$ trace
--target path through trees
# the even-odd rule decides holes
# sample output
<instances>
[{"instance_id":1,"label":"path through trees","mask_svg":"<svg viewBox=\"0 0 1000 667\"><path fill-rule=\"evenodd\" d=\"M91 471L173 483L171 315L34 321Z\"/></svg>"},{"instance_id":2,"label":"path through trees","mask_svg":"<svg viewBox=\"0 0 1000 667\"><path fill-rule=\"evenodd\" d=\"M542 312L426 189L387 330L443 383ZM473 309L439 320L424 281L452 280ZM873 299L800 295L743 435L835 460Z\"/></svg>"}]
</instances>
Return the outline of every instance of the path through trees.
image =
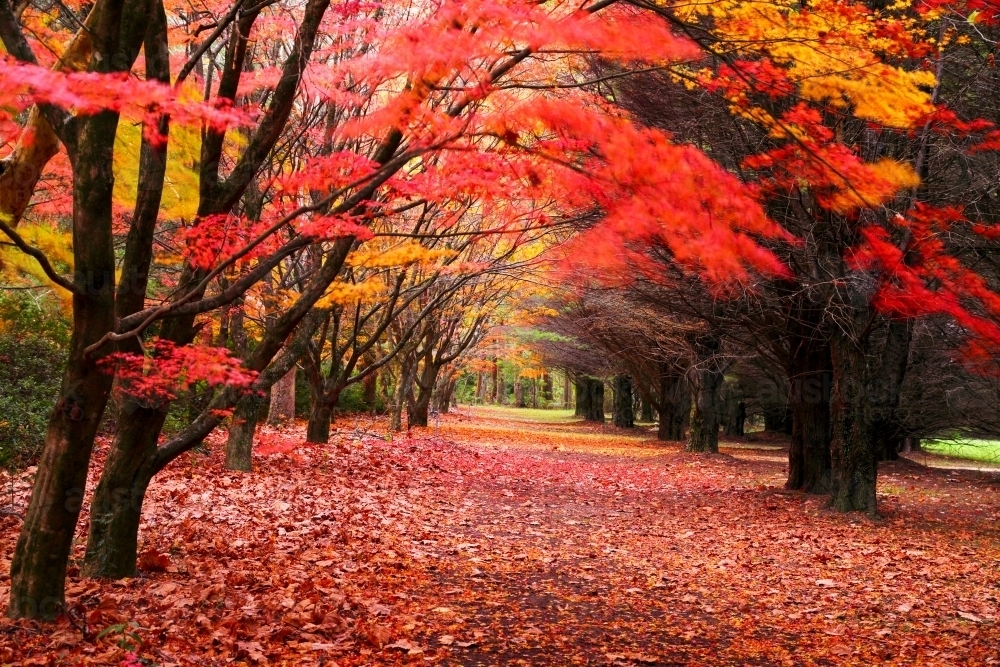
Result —
<instances>
[{"instance_id":1,"label":"path through trees","mask_svg":"<svg viewBox=\"0 0 1000 667\"><path fill-rule=\"evenodd\" d=\"M208 454L193 452L150 489L140 532L140 578L114 583L78 578L75 566L68 584L70 618L55 629L25 621L0 621L0 661L88 657L114 665L126 654L117 641L159 664L221 664L232 657L252 663L325 664L569 665L991 664L997 643L1000 486L996 477L981 472L930 470L904 460L886 464L879 479L881 521L824 510L825 498L784 491L786 456L772 445L723 439L719 456L684 453L682 444L658 444L650 434L570 421L532 421L534 412L465 408L442 418L442 426L385 441L385 428L342 422L328 445L306 445L304 429L262 433L259 472L252 477L223 471L222 436L211 436ZM15 517L0 517L1 552L9 554L19 526ZM15 480L15 493L25 500L28 477ZM98 633L121 622L126 626L97 640ZM0 580L0 605L5 601L10 580ZM84 515L77 537L87 534ZM78 538L74 563L83 556Z\"/></svg>"}]
</instances>

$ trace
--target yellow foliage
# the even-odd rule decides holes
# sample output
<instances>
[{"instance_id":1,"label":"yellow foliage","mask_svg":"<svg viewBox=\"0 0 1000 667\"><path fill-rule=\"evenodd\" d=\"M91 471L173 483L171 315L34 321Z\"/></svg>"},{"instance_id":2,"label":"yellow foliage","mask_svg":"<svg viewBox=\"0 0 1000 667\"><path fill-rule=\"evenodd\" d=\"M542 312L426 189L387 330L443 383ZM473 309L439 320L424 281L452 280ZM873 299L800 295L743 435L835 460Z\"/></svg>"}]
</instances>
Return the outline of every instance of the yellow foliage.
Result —
<instances>
[{"instance_id":1,"label":"yellow foliage","mask_svg":"<svg viewBox=\"0 0 1000 667\"><path fill-rule=\"evenodd\" d=\"M416 242L405 242L394 247L385 249L369 244L351 253L347 260L348 265L355 267L376 268L385 268L405 266L416 264L427 265L437 263L455 256L456 251L445 249L429 249Z\"/></svg>"},{"instance_id":2,"label":"yellow foliage","mask_svg":"<svg viewBox=\"0 0 1000 667\"><path fill-rule=\"evenodd\" d=\"M334 282L314 307L321 309L330 308L337 305L347 305L376 299L384 293L385 287L376 280L371 280L358 283Z\"/></svg>"},{"instance_id":3,"label":"yellow foliage","mask_svg":"<svg viewBox=\"0 0 1000 667\"><path fill-rule=\"evenodd\" d=\"M799 94L806 100L851 108L857 117L895 128L911 128L932 110L929 94L923 88L935 85L934 73L929 71L909 71L890 65L880 56L905 57L900 46L889 37L879 37L875 17L860 12L842 11L843 5L832 0L810 2L808 11L802 11L799 0L771 0L767 2L744 0L719 0L674 7L680 16L689 20L711 17L714 34L719 37L718 48L737 58L767 57L776 65L783 68L790 81L797 85ZM908 30L918 32L913 24L901 19Z\"/></svg>"},{"instance_id":4,"label":"yellow foliage","mask_svg":"<svg viewBox=\"0 0 1000 667\"><path fill-rule=\"evenodd\" d=\"M26 222L22 222L17 229L18 234L30 245L39 249L46 255L57 271L71 274L73 270L72 238L70 233L61 231L50 225ZM10 245L0 245L0 275L6 284L51 284L36 260ZM59 297L61 307L68 311L71 306L71 295L65 290L60 288L52 291Z\"/></svg>"},{"instance_id":5,"label":"yellow foliage","mask_svg":"<svg viewBox=\"0 0 1000 667\"><path fill-rule=\"evenodd\" d=\"M160 209L162 215L168 219L191 219L195 217L199 199L199 177L196 169L200 154L201 142L198 128L191 126L171 126L167 151L167 167ZM114 153L114 197L119 204L133 205L137 194L140 146L143 128L141 122L123 117L119 122Z\"/></svg>"},{"instance_id":6,"label":"yellow foliage","mask_svg":"<svg viewBox=\"0 0 1000 667\"><path fill-rule=\"evenodd\" d=\"M826 204L829 209L838 213L846 213L860 208L869 207L888 200L895 196L899 191L915 187L919 184L919 177L911 166L891 159L884 159L867 166L875 177L867 180L857 179L852 182L852 187L842 189L829 196Z\"/></svg>"}]
</instances>

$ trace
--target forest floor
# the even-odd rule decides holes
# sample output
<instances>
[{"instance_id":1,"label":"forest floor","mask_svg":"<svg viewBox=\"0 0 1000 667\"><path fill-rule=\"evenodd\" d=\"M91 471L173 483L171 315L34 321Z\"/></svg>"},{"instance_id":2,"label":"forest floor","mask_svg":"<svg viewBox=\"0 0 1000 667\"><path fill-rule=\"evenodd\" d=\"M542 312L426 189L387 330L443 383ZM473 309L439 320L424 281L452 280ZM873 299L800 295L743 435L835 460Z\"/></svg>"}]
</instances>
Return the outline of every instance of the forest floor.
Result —
<instances>
[{"instance_id":1,"label":"forest floor","mask_svg":"<svg viewBox=\"0 0 1000 667\"><path fill-rule=\"evenodd\" d=\"M994 473L927 469L907 460L883 465L879 488L881 518L836 514L824 508L824 499L783 491L784 455L773 442L734 442L719 455L687 455L679 445L657 443L651 435L554 420L522 422L514 412L465 408L433 427L385 440L385 431L345 418L329 446L304 445L303 428L262 432L252 475L224 471L221 438L169 468L150 490L141 531L141 577L114 582L69 578L68 616L53 628L26 621L0 621L0 664L315 665L1000 665L1000 478ZM0 605L7 606L9 563L20 524L16 517L0 517ZM21 508L26 503L30 472L2 484ZM87 520L84 514L73 558L81 558ZM95 470L106 452L106 442L98 450Z\"/></svg>"}]
</instances>

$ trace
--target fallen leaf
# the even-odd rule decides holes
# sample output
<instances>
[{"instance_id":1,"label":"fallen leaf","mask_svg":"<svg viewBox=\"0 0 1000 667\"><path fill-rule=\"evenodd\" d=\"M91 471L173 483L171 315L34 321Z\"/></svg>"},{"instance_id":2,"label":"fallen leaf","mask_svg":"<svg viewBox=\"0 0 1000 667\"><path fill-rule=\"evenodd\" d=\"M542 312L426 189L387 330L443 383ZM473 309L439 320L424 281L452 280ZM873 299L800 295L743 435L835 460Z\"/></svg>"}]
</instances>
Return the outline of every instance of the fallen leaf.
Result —
<instances>
[{"instance_id":1,"label":"fallen leaf","mask_svg":"<svg viewBox=\"0 0 1000 667\"><path fill-rule=\"evenodd\" d=\"M977 623L982 623L983 619L979 616L975 614L968 612L961 611L957 611L957 615L962 618L969 621Z\"/></svg>"},{"instance_id":2,"label":"fallen leaf","mask_svg":"<svg viewBox=\"0 0 1000 667\"><path fill-rule=\"evenodd\" d=\"M141 553L138 560L138 565L139 569L147 572L164 572L170 566L171 562L169 555L160 552L154 548L151 547Z\"/></svg>"}]
</instances>

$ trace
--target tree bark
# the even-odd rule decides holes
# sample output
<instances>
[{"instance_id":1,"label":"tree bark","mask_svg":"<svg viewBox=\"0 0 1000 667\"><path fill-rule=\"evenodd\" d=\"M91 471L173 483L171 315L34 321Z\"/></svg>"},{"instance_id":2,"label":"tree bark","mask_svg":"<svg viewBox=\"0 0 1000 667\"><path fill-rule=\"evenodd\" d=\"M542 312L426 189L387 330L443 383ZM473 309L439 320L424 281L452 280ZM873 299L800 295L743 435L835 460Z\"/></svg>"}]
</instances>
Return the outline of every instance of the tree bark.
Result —
<instances>
[{"instance_id":1,"label":"tree bark","mask_svg":"<svg viewBox=\"0 0 1000 667\"><path fill-rule=\"evenodd\" d=\"M234 410L227 440L225 466L227 470L246 472L252 471L252 451L257 424L265 402L265 397L250 395L242 399L237 405Z\"/></svg>"},{"instance_id":2,"label":"tree bark","mask_svg":"<svg viewBox=\"0 0 1000 667\"><path fill-rule=\"evenodd\" d=\"M580 417L585 417L590 410L590 403L591 397L588 388L587 378L580 376L574 380L574 385L576 397L575 408L575 416Z\"/></svg>"},{"instance_id":3,"label":"tree bark","mask_svg":"<svg viewBox=\"0 0 1000 667\"><path fill-rule=\"evenodd\" d=\"M674 372L664 364L660 373L660 380L659 403L657 408L659 415L657 439L667 441L684 441L684 424L685 414L689 411L690 397L684 377L678 373Z\"/></svg>"},{"instance_id":4,"label":"tree bark","mask_svg":"<svg viewBox=\"0 0 1000 667\"><path fill-rule=\"evenodd\" d=\"M434 403L436 408L440 414L447 414L452 404L457 382L457 378L453 377L440 384L435 394Z\"/></svg>"},{"instance_id":5,"label":"tree bark","mask_svg":"<svg viewBox=\"0 0 1000 667\"><path fill-rule=\"evenodd\" d=\"M727 411L727 416L726 421L723 426L723 434L730 437L743 437L745 433L746 405L743 400L737 400L731 411Z\"/></svg>"},{"instance_id":6,"label":"tree bark","mask_svg":"<svg viewBox=\"0 0 1000 667\"><path fill-rule=\"evenodd\" d=\"M378 371L367 374L362 381L362 396L365 404L368 409L374 412L377 406L377 395Z\"/></svg>"},{"instance_id":7,"label":"tree bark","mask_svg":"<svg viewBox=\"0 0 1000 667\"><path fill-rule=\"evenodd\" d=\"M655 421L653 406L652 401L645 395L640 396L640 415L639 420L642 422L647 423Z\"/></svg>"},{"instance_id":8,"label":"tree bark","mask_svg":"<svg viewBox=\"0 0 1000 667\"><path fill-rule=\"evenodd\" d=\"M307 429L307 442L319 444L326 444L328 443L335 410L335 406L336 402L328 402L325 400L317 400L313 399Z\"/></svg>"},{"instance_id":9,"label":"tree bark","mask_svg":"<svg viewBox=\"0 0 1000 667\"><path fill-rule=\"evenodd\" d=\"M790 434L792 427L792 419L791 408L787 403L767 405L763 407L764 427L765 432Z\"/></svg>"},{"instance_id":10,"label":"tree bark","mask_svg":"<svg viewBox=\"0 0 1000 667\"><path fill-rule=\"evenodd\" d=\"M788 478L785 487L815 494L828 493L831 488L831 396L833 373L830 346L825 332L819 329L823 313L809 304L803 304L790 320L789 333L790 356L788 362L789 402L792 412L793 429L789 452Z\"/></svg>"},{"instance_id":11,"label":"tree bark","mask_svg":"<svg viewBox=\"0 0 1000 667\"><path fill-rule=\"evenodd\" d=\"M873 394L870 400L872 408L872 431L876 456L881 461L898 460L906 435L902 430L896 418L909 358L909 352L913 326L912 321L893 320L888 324L883 352L879 356L881 360L881 372L877 375Z\"/></svg>"},{"instance_id":12,"label":"tree bark","mask_svg":"<svg viewBox=\"0 0 1000 667\"><path fill-rule=\"evenodd\" d=\"M830 444L831 440L830 397L832 378L829 347L822 343L818 343L798 355L792 366L794 375L789 378L791 387L790 400L793 412L793 430L789 452L789 470L786 489L800 489L809 493L826 493L830 490L831 478L831 465Z\"/></svg>"},{"instance_id":13,"label":"tree bark","mask_svg":"<svg viewBox=\"0 0 1000 667\"><path fill-rule=\"evenodd\" d=\"M28 508L12 561L8 617L54 619L63 609L66 567L84 493L94 439L107 404L113 375L97 368L97 360L84 351L114 328L115 261L112 228L113 144L119 116L115 113L104 112L77 119L78 142L71 154L73 173L73 222L74 284L79 292L73 295L73 327L68 358L59 400L51 416Z\"/></svg>"},{"instance_id":14,"label":"tree bark","mask_svg":"<svg viewBox=\"0 0 1000 667\"><path fill-rule=\"evenodd\" d=\"M613 414L613 425L620 428L634 428L634 422L633 400L632 383L632 378L627 375L616 375L613 380L613 391L614 395Z\"/></svg>"},{"instance_id":15,"label":"tree bark","mask_svg":"<svg viewBox=\"0 0 1000 667\"><path fill-rule=\"evenodd\" d=\"M293 367L282 379L272 387L267 422L272 425L283 425L294 421L295 413L295 394L296 368Z\"/></svg>"},{"instance_id":16,"label":"tree bark","mask_svg":"<svg viewBox=\"0 0 1000 667\"><path fill-rule=\"evenodd\" d=\"M547 373L543 376L542 385L542 397L548 407L554 401L554 384L552 374Z\"/></svg>"},{"instance_id":17,"label":"tree bark","mask_svg":"<svg viewBox=\"0 0 1000 667\"><path fill-rule=\"evenodd\" d=\"M744 433L746 414L746 405L744 401L743 392L737 382L723 381L721 392L722 397L721 410L721 419L723 435L731 437L742 437Z\"/></svg>"},{"instance_id":18,"label":"tree bark","mask_svg":"<svg viewBox=\"0 0 1000 667\"><path fill-rule=\"evenodd\" d=\"M586 412L584 415L585 421L599 423L604 423L605 419L604 406L604 383L602 380L593 378L586 378L586 393L589 395Z\"/></svg>"},{"instance_id":19,"label":"tree bark","mask_svg":"<svg viewBox=\"0 0 1000 667\"><path fill-rule=\"evenodd\" d=\"M427 427L431 394L428 392L417 394L413 401L407 403L407 417L409 426L414 426Z\"/></svg>"},{"instance_id":20,"label":"tree bark","mask_svg":"<svg viewBox=\"0 0 1000 667\"><path fill-rule=\"evenodd\" d=\"M691 370L694 381L694 398L692 404L690 423L690 431L686 450L692 452L705 452L718 453L718 447L721 405L719 393L724 377L718 354L721 345L714 335L703 335L696 340L694 345L697 356L697 365Z\"/></svg>"},{"instance_id":21,"label":"tree bark","mask_svg":"<svg viewBox=\"0 0 1000 667\"><path fill-rule=\"evenodd\" d=\"M831 339L831 354L833 365L833 393L831 398L833 429L831 456L833 473L831 495L831 505L840 512L861 511L874 515L877 511L876 483L877 479L877 465L872 434L870 412L866 403L866 395L869 385L867 362L867 337L856 341L848 333L837 329Z\"/></svg>"},{"instance_id":22,"label":"tree bark","mask_svg":"<svg viewBox=\"0 0 1000 667\"><path fill-rule=\"evenodd\" d=\"M491 364L492 388L492 402L498 405L501 401L500 395L501 391L501 380L498 359L494 357Z\"/></svg>"}]
</instances>

